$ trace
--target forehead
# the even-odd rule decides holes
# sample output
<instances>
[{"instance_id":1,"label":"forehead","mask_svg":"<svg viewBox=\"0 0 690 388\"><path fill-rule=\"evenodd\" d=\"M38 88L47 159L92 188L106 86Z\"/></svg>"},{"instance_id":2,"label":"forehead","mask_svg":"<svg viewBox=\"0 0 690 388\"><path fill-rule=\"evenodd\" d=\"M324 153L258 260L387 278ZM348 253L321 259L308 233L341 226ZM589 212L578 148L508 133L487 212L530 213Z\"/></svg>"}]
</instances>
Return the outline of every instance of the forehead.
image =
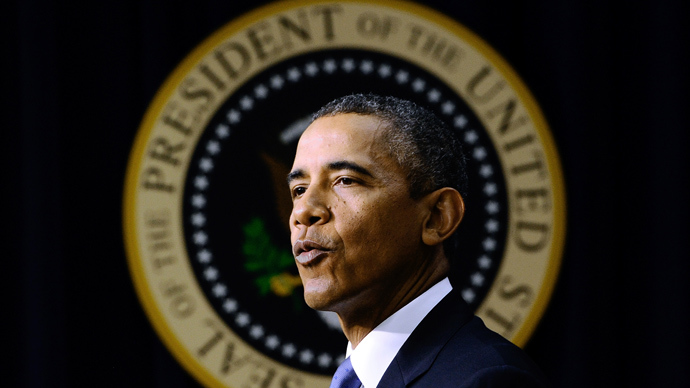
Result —
<instances>
[{"instance_id":1,"label":"forehead","mask_svg":"<svg viewBox=\"0 0 690 388\"><path fill-rule=\"evenodd\" d=\"M382 120L374 116L348 113L322 117L314 121L305 131L299 141L294 164L320 160L326 162L330 159L337 158L344 159L367 159L380 160L389 158L388 153L383 145L385 126Z\"/></svg>"}]
</instances>

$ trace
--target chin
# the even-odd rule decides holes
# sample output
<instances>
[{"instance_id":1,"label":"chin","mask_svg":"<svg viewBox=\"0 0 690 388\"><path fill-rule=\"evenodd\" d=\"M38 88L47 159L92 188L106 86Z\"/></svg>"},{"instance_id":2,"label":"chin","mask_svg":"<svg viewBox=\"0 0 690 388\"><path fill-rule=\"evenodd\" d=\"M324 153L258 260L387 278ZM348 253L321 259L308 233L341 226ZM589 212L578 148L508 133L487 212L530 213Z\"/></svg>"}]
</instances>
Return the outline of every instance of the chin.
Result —
<instances>
[{"instance_id":1,"label":"chin","mask_svg":"<svg viewBox=\"0 0 690 388\"><path fill-rule=\"evenodd\" d=\"M310 296L305 295L305 301L308 306L314 310L321 311L329 311L326 304L322 303L317 299L313 298L308 297Z\"/></svg>"},{"instance_id":2,"label":"chin","mask_svg":"<svg viewBox=\"0 0 690 388\"><path fill-rule=\"evenodd\" d=\"M311 308L315 310L324 311L332 311L329 306L332 306L332 302L327 298L323 295L319 293L309 292L305 290L304 297L306 304Z\"/></svg>"},{"instance_id":3,"label":"chin","mask_svg":"<svg viewBox=\"0 0 690 388\"><path fill-rule=\"evenodd\" d=\"M334 301L331 289L326 284L321 284L317 281L313 280L305 283L304 294L304 298L307 305L314 310L325 311L333 311L332 308Z\"/></svg>"}]
</instances>

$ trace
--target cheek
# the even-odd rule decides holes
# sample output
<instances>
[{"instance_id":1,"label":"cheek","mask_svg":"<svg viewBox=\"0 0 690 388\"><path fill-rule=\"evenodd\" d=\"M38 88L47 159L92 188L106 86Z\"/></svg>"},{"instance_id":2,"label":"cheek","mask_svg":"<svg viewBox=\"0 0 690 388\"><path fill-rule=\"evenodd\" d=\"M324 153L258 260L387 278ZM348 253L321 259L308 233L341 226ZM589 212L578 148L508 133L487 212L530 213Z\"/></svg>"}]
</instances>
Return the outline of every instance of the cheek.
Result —
<instances>
[{"instance_id":1,"label":"cheek","mask_svg":"<svg viewBox=\"0 0 690 388\"><path fill-rule=\"evenodd\" d=\"M365 237L381 248L385 247L388 250L393 249L393 250L413 242L416 234L417 224L413 213L406 211L411 206L403 201L393 201L385 204L385 206L379 206L371 209L370 217L367 217L366 223L371 226L368 230L369 234Z\"/></svg>"},{"instance_id":2,"label":"cheek","mask_svg":"<svg viewBox=\"0 0 690 388\"><path fill-rule=\"evenodd\" d=\"M394 196L384 196L371 201L356 201L351 198L347 201L343 200L339 201L333 210L336 215L338 233L350 250L368 250L389 249L391 239L398 240L403 231L406 235L410 230L411 216L402 211L405 207L409 208L410 204L400 200Z\"/></svg>"},{"instance_id":3,"label":"cheek","mask_svg":"<svg viewBox=\"0 0 690 388\"><path fill-rule=\"evenodd\" d=\"M358 252L357 258L363 255L370 259L370 254L366 254L362 252L375 252L379 250L384 246L388 231L386 225L383 221L380 214L373 209L369 210L364 209L354 213L346 220L341 224L341 229L340 233L341 237L346 244L349 250Z\"/></svg>"}]
</instances>

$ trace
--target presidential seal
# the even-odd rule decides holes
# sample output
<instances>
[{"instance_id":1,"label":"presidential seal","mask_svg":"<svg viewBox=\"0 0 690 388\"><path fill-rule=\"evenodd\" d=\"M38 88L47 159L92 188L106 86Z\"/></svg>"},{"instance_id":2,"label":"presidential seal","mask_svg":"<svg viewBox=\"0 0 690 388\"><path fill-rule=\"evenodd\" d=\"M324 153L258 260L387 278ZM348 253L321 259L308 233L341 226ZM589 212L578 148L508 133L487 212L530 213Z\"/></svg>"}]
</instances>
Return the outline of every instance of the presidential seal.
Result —
<instances>
[{"instance_id":1,"label":"presidential seal","mask_svg":"<svg viewBox=\"0 0 690 388\"><path fill-rule=\"evenodd\" d=\"M399 96L430 108L460 134L467 154L470 185L452 282L488 326L519 345L526 343L548 303L558 272L565 234L565 203L562 176L555 146L536 102L508 64L477 36L453 20L422 6L404 2L318 1L300 0L264 6L229 23L198 46L178 67L161 88L144 117L130 157L124 195L124 235L132 278L144 308L161 339L184 367L204 385L216 387L325 387L344 356L345 342L336 317L309 309L303 301L301 282L290 250L288 220L292 205L286 182L298 138L309 123L311 113L333 98L357 92Z\"/></svg>"}]
</instances>

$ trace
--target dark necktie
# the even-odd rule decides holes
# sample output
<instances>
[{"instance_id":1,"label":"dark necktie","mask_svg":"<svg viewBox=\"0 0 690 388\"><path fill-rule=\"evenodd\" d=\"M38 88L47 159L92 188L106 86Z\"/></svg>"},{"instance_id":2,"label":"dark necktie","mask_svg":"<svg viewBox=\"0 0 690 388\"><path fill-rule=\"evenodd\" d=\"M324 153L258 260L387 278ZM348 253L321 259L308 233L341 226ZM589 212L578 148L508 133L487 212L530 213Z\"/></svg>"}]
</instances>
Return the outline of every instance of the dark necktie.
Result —
<instances>
[{"instance_id":1,"label":"dark necktie","mask_svg":"<svg viewBox=\"0 0 690 388\"><path fill-rule=\"evenodd\" d=\"M338 368L335 373L329 388L359 388L361 385L361 383L355 372L353 368L349 356Z\"/></svg>"}]
</instances>

